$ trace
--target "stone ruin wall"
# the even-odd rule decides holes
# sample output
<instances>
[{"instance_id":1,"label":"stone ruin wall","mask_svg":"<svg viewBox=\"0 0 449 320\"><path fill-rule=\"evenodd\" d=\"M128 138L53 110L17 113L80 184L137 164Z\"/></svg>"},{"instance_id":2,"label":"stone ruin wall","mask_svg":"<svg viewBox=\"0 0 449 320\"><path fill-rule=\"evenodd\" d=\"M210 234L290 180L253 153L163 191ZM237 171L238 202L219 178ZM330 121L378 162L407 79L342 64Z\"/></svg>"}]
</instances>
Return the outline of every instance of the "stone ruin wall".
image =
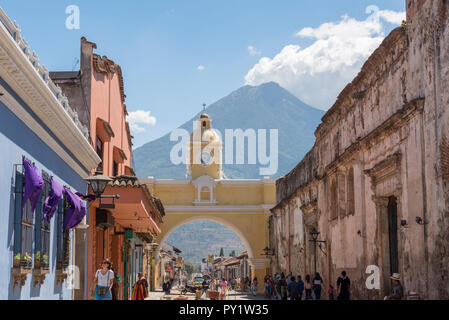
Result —
<instances>
[{"instance_id":1,"label":"stone ruin wall","mask_svg":"<svg viewBox=\"0 0 449 320\"><path fill-rule=\"evenodd\" d=\"M407 6L415 8L413 14L408 11L407 29L397 28L384 41L368 60L357 77L342 91L335 104L323 118L323 122L316 131L317 141L312 149L292 172L277 181L277 210L282 216L290 212L291 202L298 198L298 207L310 207L310 185L316 185L317 203L314 213L318 217L317 227L328 242L327 258L320 257L318 264L328 286L329 277L333 284L341 270L345 269L352 274L354 297L382 298L380 293L373 293L365 288L365 267L370 264L379 264L382 260L382 253L379 249L377 208L372 198L376 193L387 194L395 188L389 180L376 186L366 172L395 154L400 154L397 180L401 185L398 218L407 220L411 228L399 228L400 269L403 274L406 289L417 291L424 297L448 299L449 293L448 277L449 255L449 224L448 220L449 166L448 118L449 94L449 34L447 26L448 0L407 2ZM340 172L343 177L352 166L354 173L354 210L348 214L347 202L331 203L330 187L333 181L345 185L339 177ZM291 244L291 262L303 273L310 256L296 248ZM281 224L282 233L297 238L301 235L305 244L308 230L301 230L302 224L296 224L292 231ZM336 219L329 220L330 212L335 205L338 211ZM426 224L422 226L415 223L415 216L424 217Z\"/></svg>"}]
</instances>

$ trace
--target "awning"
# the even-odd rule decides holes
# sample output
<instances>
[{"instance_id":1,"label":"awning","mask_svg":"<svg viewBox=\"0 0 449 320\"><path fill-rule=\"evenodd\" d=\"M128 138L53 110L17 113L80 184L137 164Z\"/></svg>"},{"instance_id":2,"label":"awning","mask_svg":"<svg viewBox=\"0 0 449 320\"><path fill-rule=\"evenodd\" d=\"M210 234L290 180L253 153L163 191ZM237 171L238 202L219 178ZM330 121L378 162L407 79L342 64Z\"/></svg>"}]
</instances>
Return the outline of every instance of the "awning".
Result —
<instances>
[{"instance_id":1,"label":"awning","mask_svg":"<svg viewBox=\"0 0 449 320\"><path fill-rule=\"evenodd\" d=\"M155 213L158 209L152 201L151 196L145 189L146 186L140 185L136 177L120 176L117 177L107 186L103 194L104 196L120 194L120 198L114 200L115 208L110 210L116 222L125 228L134 230L137 233L143 233L160 234L161 232L159 222L155 221ZM112 201L107 199L101 201L103 202ZM94 203L98 206L98 202Z\"/></svg>"}]
</instances>

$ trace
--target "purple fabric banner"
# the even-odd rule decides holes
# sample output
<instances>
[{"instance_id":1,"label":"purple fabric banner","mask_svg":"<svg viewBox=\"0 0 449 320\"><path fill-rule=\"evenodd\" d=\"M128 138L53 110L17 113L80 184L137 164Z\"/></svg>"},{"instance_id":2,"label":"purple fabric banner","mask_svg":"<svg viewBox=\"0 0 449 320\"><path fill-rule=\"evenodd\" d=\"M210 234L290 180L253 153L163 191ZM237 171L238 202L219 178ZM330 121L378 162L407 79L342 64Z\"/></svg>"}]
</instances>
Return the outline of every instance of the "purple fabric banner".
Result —
<instances>
[{"instance_id":1,"label":"purple fabric banner","mask_svg":"<svg viewBox=\"0 0 449 320\"><path fill-rule=\"evenodd\" d=\"M48 196L45 200L44 207L43 216L49 223L52 218L62 197L63 193L63 187L52 177L51 181L51 185L50 192Z\"/></svg>"},{"instance_id":2,"label":"purple fabric banner","mask_svg":"<svg viewBox=\"0 0 449 320\"><path fill-rule=\"evenodd\" d=\"M30 201L33 213L36 207L37 202L44 185L44 182L37 168L33 165L31 165L23 156L23 162L25 177L25 188L23 197L22 202L22 210L29 199Z\"/></svg>"},{"instance_id":3,"label":"purple fabric banner","mask_svg":"<svg viewBox=\"0 0 449 320\"><path fill-rule=\"evenodd\" d=\"M74 194L68 189L64 188L65 193L67 202L69 203L69 207L66 211L64 219L63 224L64 229L69 229L74 227L78 225L82 221L86 214L86 206L84 202L78 196Z\"/></svg>"}]
</instances>

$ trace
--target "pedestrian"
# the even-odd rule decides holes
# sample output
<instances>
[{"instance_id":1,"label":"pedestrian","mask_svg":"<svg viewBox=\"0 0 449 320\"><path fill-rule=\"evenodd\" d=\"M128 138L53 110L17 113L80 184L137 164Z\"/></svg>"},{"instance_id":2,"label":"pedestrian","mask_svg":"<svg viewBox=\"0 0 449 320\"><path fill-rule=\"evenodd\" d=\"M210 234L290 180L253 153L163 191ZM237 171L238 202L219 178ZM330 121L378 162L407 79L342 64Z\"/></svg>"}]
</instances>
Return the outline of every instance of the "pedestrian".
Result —
<instances>
[{"instance_id":1,"label":"pedestrian","mask_svg":"<svg viewBox=\"0 0 449 320\"><path fill-rule=\"evenodd\" d=\"M253 296L256 296L258 286L258 282L257 277L255 277L252 282L251 289L251 293L252 291Z\"/></svg>"},{"instance_id":2,"label":"pedestrian","mask_svg":"<svg viewBox=\"0 0 449 320\"><path fill-rule=\"evenodd\" d=\"M268 276L267 274L264 278L264 284L265 298L269 298L269 287Z\"/></svg>"},{"instance_id":3,"label":"pedestrian","mask_svg":"<svg viewBox=\"0 0 449 320\"><path fill-rule=\"evenodd\" d=\"M329 300L334 300L334 289L332 285L329 285L328 293L329 295Z\"/></svg>"},{"instance_id":4,"label":"pedestrian","mask_svg":"<svg viewBox=\"0 0 449 320\"><path fill-rule=\"evenodd\" d=\"M394 273L390 278L393 282L392 293L393 294L388 297L388 300L402 300L404 295L403 293L404 291L400 281L400 274L398 273Z\"/></svg>"},{"instance_id":5,"label":"pedestrian","mask_svg":"<svg viewBox=\"0 0 449 320\"><path fill-rule=\"evenodd\" d=\"M251 282L248 276L246 276L245 281L245 291L246 293L247 289L249 289L251 285Z\"/></svg>"},{"instance_id":6,"label":"pedestrian","mask_svg":"<svg viewBox=\"0 0 449 320\"><path fill-rule=\"evenodd\" d=\"M279 281L280 295L280 299L283 300L287 300L287 282L284 275L281 275L281 277Z\"/></svg>"},{"instance_id":7,"label":"pedestrian","mask_svg":"<svg viewBox=\"0 0 449 320\"><path fill-rule=\"evenodd\" d=\"M134 284L132 292L132 300L146 300L144 299L148 297L148 283L142 273L138 273L138 278L139 280Z\"/></svg>"},{"instance_id":8,"label":"pedestrian","mask_svg":"<svg viewBox=\"0 0 449 320\"><path fill-rule=\"evenodd\" d=\"M281 294L281 290L279 282L281 278L279 273L277 273L274 278L274 288L276 300L281 299L282 299Z\"/></svg>"},{"instance_id":9,"label":"pedestrian","mask_svg":"<svg viewBox=\"0 0 449 320\"><path fill-rule=\"evenodd\" d=\"M96 271L94 282L95 286L95 300L112 300L112 295L111 291L113 284L114 277L114 273L111 269L111 263L107 258L101 263L101 268Z\"/></svg>"},{"instance_id":10,"label":"pedestrian","mask_svg":"<svg viewBox=\"0 0 449 320\"><path fill-rule=\"evenodd\" d=\"M204 278L202 285L202 290L203 294L205 294L209 288L209 284L207 280L205 279Z\"/></svg>"},{"instance_id":11,"label":"pedestrian","mask_svg":"<svg viewBox=\"0 0 449 320\"><path fill-rule=\"evenodd\" d=\"M290 273L287 277L287 286L291 281L292 274Z\"/></svg>"},{"instance_id":12,"label":"pedestrian","mask_svg":"<svg viewBox=\"0 0 449 320\"><path fill-rule=\"evenodd\" d=\"M313 280L313 288L316 300L320 300L321 298L322 285L323 281L319 273L317 272Z\"/></svg>"},{"instance_id":13,"label":"pedestrian","mask_svg":"<svg viewBox=\"0 0 449 320\"><path fill-rule=\"evenodd\" d=\"M300 274L297 278L298 286L299 300L302 300L303 295L305 287L304 282L302 279L301 275Z\"/></svg>"},{"instance_id":14,"label":"pedestrian","mask_svg":"<svg viewBox=\"0 0 449 320\"><path fill-rule=\"evenodd\" d=\"M307 274L305 278L305 286L306 300L311 300L312 298L312 286L311 279L310 275Z\"/></svg>"},{"instance_id":15,"label":"pedestrian","mask_svg":"<svg viewBox=\"0 0 449 320\"><path fill-rule=\"evenodd\" d=\"M299 285L296 281L294 276L293 275L290 279L290 281L287 287L288 296L290 297L290 300L299 300Z\"/></svg>"},{"instance_id":16,"label":"pedestrian","mask_svg":"<svg viewBox=\"0 0 449 320\"><path fill-rule=\"evenodd\" d=\"M350 280L346 273L346 271L342 271L340 276L337 281L337 299L340 300L350 300Z\"/></svg>"},{"instance_id":17,"label":"pedestrian","mask_svg":"<svg viewBox=\"0 0 449 320\"><path fill-rule=\"evenodd\" d=\"M224 299L226 295L227 291L228 284L226 280L223 278L221 282L221 297Z\"/></svg>"}]
</instances>

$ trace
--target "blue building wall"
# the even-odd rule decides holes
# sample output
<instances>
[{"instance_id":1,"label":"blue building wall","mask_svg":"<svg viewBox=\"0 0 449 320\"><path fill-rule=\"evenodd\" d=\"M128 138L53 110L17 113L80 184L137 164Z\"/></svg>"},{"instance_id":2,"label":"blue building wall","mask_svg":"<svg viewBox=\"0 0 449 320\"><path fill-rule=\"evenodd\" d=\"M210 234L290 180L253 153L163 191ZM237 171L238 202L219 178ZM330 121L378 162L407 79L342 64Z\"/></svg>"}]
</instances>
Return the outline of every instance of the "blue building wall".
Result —
<instances>
[{"instance_id":1,"label":"blue building wall","mask_svg":"<svg viewBox=\"0 0 449 320\"><path fill-rule=\"evenodd\" d=\"M47 276L42 286L34 286L32 274L27 275L27 281L23 287L17 286L13 291L13 283L11 275L11 269L13 265L14 229L14 164L22 164L22 155L33 161L39 170L44 170L54 177L59 183L70 187L72 191L86 192L86 184L81 177L68 165L33 132L4 105L0 101L0 234L0 299L61 299L68 300L72 299L72 290L66 284L56 285L55 273L56 267L56 245L57 240L55 230L56 216L51 220L50 247L49 261L50 265L50 272ZM35 117L32 112L19 97L8 88L8 90L24 108ZM71 232L71 245L73 242L73 233ZM4 82L0 77L0 83L5 86ZM72 264L72 254L69 262Z\"/></svg>"}]
</instances>

